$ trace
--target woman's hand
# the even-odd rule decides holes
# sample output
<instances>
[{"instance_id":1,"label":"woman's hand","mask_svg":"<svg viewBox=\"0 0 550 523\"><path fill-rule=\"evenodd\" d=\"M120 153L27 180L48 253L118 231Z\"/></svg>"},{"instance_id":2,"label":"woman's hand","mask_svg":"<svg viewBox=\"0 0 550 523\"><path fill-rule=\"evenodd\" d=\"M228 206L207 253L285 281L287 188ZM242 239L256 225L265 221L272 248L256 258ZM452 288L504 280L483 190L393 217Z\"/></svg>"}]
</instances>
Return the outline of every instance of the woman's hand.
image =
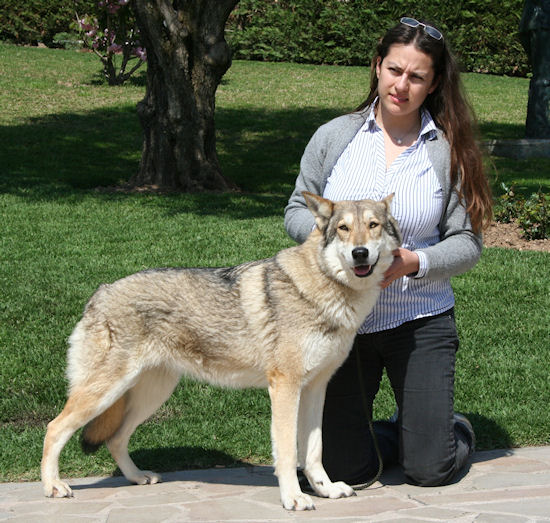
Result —
<instances>
[{"instance_id":1,"label":"woman's hand","mask_svg":"<svg viewBox=\"0 0 550 523\"><path fill-rule=\"evenodd\" d=\"M384 279L381 284L381 288L385 288L391 284L395 280L407 275L416 274L419 269L419 259L416 253L407 249L399 248L393 251L394 259L392 264L384 274Z\"/></svg>"}]
</instances>

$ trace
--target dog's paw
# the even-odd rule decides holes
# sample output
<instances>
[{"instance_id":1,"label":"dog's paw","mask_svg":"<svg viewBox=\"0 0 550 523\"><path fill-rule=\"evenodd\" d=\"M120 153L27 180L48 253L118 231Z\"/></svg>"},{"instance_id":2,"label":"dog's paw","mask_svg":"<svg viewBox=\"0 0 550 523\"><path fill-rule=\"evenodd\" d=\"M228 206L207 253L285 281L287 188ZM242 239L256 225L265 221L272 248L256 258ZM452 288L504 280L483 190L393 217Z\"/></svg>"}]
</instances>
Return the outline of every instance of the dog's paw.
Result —
<instances>
[{"instance_id":1,"label":"dog's paw","mask_svg":"<svg viewBox=\"0 0 550 523\"><path fill-rule=\"evenodd\" d=\"M327 493L326 497L333 499L347 497L355 496L356 492L350 486L343 482L336 482L330 484L327 489Z\"/></svg>"},{"instance_id":2,"label":"dog's paw","mask_svg":"<svg viewBox=\"0 0 550 523\"><path fill-rule=\"evenodd\" d=\"M299 494L293 495L283 496L282 502L285 509L295 511L312 510L316 510L312 500L310 496L301 492L297 493Z\"/></svg>"},{"instance_id":3,"label":"dog's paw","mask_svg":"<svg viewBox=\"0 0 550 523\"><path fill-rule=\"evenodd\" d=\"M44 496L49 497L59 498L68 497L73 497L73 493L71 489L68 484L60 480L54 480L50 481L44 482L43 487Z\"/></svg>"},{"instance_id":4,"label":"dog's paw","mask_svg":"<svg viewBox=\"0 0 550 523\"><path fill-rule=\"evenodd\" d=\"M128 480L136 484L140 485L151 484L155 484L161 482L162 480L160 475L154 472L150 471L139 471L139 473L131 477L127 477Z\"/></svg>"},{"instance_id":5,"label":"dog's paw","mask_svg":"<svg viewBox=\"0 0 550 523\"><path fill-rule=\"evenodd\" d=\"M315 492L322 497L334 499L353 496L356 495L355 491L350 486L343 482L332 482L327 479L318 481L310 480L310 484Z\"/></svg>"}]
</instances>

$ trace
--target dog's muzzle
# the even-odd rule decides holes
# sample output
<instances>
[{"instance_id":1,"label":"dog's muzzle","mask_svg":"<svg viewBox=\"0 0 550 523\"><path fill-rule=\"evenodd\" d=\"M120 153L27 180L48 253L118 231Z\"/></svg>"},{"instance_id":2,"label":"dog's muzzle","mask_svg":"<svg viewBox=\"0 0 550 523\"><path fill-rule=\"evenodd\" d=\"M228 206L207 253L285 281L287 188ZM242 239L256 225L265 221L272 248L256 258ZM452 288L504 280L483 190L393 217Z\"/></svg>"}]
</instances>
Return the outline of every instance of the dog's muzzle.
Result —
<instances>
[{"instance_id":1,"label":"dog's muzzle","mask_svg":"<svg viewBox=\"0 0 550 523\"><path fill-rule=\"evenodd\" d=\"M357 247L352 250L352 257L355 263L353 270L356 276L362 278L371 275L379 259L379 255L374 264L368 264L369 250L365 247Z\"/></svg>"}]
</instances>

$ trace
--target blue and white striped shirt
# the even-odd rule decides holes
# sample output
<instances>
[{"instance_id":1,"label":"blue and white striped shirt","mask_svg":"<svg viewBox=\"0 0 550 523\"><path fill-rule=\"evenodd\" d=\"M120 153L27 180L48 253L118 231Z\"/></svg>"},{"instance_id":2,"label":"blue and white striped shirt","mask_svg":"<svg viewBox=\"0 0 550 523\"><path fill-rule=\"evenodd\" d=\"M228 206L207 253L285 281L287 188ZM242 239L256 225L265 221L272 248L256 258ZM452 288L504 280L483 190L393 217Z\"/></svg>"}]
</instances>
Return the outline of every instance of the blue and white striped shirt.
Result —
<instances>
[{"instance_id":1,"label":"blue and white striped shirt","mask_svg":"<svg viewBox=\"0 0 550 523\"><path fill-rule=\"evenodd\" d=\"M403 236L403 247L414 251L440 242L439 223L444 210L443 193L425 146L426 141L434 138L436 130L434 121L426 109L421 110L421 127L417 141L400 154L387 170L383 132L377 124L374 115L375 100L365 123L341 155L334 167L322 195L334 201L369 199L379 200L394 192L395 196L392 202L392 213L398 222ZM426 258L419 251L420 270L414 278L404 277L395 281L383 291L374 309L359 329L359 333L370 333L394 328L408 321L441 313L454 306L454 297L449 279L435 280L424 278L426 270Z\"/></svg>"}]
</instances>

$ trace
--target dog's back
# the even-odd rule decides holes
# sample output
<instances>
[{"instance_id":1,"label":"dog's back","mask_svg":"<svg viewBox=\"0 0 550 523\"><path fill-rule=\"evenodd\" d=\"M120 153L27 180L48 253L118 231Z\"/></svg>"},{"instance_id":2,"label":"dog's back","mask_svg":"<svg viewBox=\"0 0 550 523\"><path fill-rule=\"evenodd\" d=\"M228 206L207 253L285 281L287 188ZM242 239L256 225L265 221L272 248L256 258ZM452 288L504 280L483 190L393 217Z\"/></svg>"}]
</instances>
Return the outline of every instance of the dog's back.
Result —
<instances>
[{"instance_id":1,"label":"dog's back","mask_svg":"<svg viewBox=\"0 0 550 523\"><path fill-rule=\"evenodd\" d=\"M175 372L220 385L236 387L267 386L267 374L273 366L286 366L286 361L292 359L288 366L296 369L309 332L331 332L332 340L341 328L348 337L355 332L357 317L349 318L351 308L349 290L335 282L320 270L316 257L317 242L312 239L309 243L281 251L276 257L229 268L179 269L147 270L100 287L88 302L83 316L70 338L67 375L72 389L87 381L90 369L98 368L111 369L113 379L117 379L116 373L126 374L130 369L166 367Z\"/></svg>"}]
</instances>

